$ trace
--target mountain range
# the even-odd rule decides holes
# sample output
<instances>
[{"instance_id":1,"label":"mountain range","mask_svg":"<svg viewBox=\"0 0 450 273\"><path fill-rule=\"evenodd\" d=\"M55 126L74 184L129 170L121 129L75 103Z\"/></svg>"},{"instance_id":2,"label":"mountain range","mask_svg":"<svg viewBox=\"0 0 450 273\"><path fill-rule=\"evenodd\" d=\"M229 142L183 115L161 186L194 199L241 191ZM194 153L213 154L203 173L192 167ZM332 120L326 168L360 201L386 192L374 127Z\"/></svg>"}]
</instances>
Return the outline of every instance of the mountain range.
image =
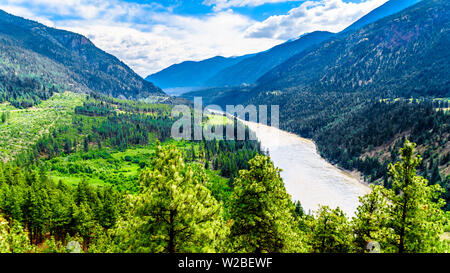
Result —
<instances>
[{"instance_id":1,"label":"mountain range","mask_svg":"<svg viewBox=\"0 0 450 273\"><path fill-rule=\"evenodd\" d=\"M282 63L286 60L295 55L310 47L318 44L333 36L334 34L330 32L317 31L303 35L303 36L298 39L284 43L264 52L259 53L252 57L244 59L238 63L223 69L206 81L206 85L211 87L230 86L250 85L256 82L257 79L273 68Z\"/></svg>"},{"instance_id":2,"label":"mountain range","mask_svg":"<svg viewBox=\"0 0 450 273\"><path fill-rule=\"evenodd\" d=\"M245 56L227 58L220 56L218 56L197 62L193 61L187 61L173 65L157 73L147 76L146 80L152 82L158 86L165 89L174 89L173 92L177 92L176 89L189 90L197 88L205 87L205 79L208 79L223 69L238 63L243 60L252 56L253 55L243 55Z\"/></svg>"},{"instance_id":3,"label":"mountain range","mask_svg":"<svg viewBox=\"0 0 450 273\"><path fill-rule=\"evenodd\" d=\"M292 57L281 65L273 69L258 80L258 90L288 89L305 90L317 92L334 91L343 92L356 91L374 92L409 96L414 95L426 95L445 96L449 94L450 82L447 76L450 58L448 54L448 48L450 36L450 5L448 1L423 1L395 15L389 16L356 31L343 33L313 49L307 50Z\"/></svg>"},{"instance_id":4,"label":"mountain range","mask_svg":"<svg viewBox=\"0 0 450 273\"><path fill-rule=\"evenodd\" d=\"M117 97L133 99L144 98L155 95L166 96L160 88L142 78L120 60L96 47L89 39L81 35L67 31L51 28L39 23L9 14L0 10L0 97L2 101L7 100L11 101L19 106L28 106L40 99L47 99L52 90L69 90L86 92L93 91Z\"/></svg>"},{"instance_id":5,"label":"mountain range","mask_svg":"<svg viewBox=\"0 0 450 273\"><path fill-rule=\"evenodd\" d=\"M202 96L205 102L219 105L249 103L265 103L274 100L281 104L288 103L282 108L291 111L293 117L297 107L292 106L299 103L296 99L303 92L314 94L326 92L364 92L378 95L382 97L403 95L407 96L422 95L447 96L450 90L449 81L447 76L449 60L448 51L449 38L448 21L450 17L448 13L448 3L444 1L423 0L415 5L356 30L347 30L335 35L323 42L298 53L261 76L252 87L219 87L185 93L183 97L191 99L195 96ZM371 19L379 17L368 14ZM379 13L380 8L373 12ZM367 18L361 18L366 22Z\"/></svg>"},{"instance_id":6,"label":"mountain range","mask_svg":"<svg viewBox=\"0 0 450 273\"><path fill-rule=\"evenodd\" d=\"M356 30L387 16L391 15L404 9L420 1L421 0L391 0L361 18L338 34L328 32L320 31L304 34L299 38L292 41L288 41L263 52L258 53L251 56L242 56L240 60L236 62L237 58L231 58L217 57L198 62L192 62L188 61L180 64L173 65L157 73L150 75L146 79L154 82L163 88L171 88L188 87L179 91L180 93L191 90L197 90L202 88L221 87L246 86L255 84L259 78L272 69L298 54L309 48L319 44L337 35L347 33ZM207 70L209 73L202 72Z\"/></svg>"},{"instance_id":7,"label":"mountain range","mask_svg":"<svg viewBox=\"0 0 450 273\"><path fill-rule=\"evenodd\" d=\"M197 62L187 61L173 65L161 71L146 77L146 80L153 82L162 88L169 91L178 89L180 93L184 93L210 87L224 87L246 85L252 84L262 75L294 55L313 45L317 44L331 37L334 33L319 31L307 34L293 41L288 41L263 52L237 57L224 58L220 56Z\"/></svg>"}]
</instances>

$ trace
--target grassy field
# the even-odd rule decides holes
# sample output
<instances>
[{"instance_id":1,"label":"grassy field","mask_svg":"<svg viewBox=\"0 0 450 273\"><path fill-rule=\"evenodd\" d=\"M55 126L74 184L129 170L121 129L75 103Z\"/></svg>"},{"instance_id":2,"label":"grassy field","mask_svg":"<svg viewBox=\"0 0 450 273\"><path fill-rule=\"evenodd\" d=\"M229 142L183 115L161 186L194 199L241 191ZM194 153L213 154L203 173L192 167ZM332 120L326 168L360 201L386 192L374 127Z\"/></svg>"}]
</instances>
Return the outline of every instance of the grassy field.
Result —
<instances>
[{"instance_id":1,"label":"grassy field","mask_svg":"<svg viewBox=\"0 0 450 273\"><path fill-rule=\"evenodd\" d=\"M97 187L112 186L120 191L135 192L139 190L138 179L143 168L150 166L155 155L156 135L152 131L148 136L148 145L129 146L124 150L113 145L108 140L103 141L100 146L94 137L85 149L83 142L89 134L93 132L93 127L99 128L108 116L94 116L75 114L75 107L83 105L87 100L86 95L65 92L57 94L50 99L28 109L18 109L7 103L0 104L0 118L5 112L7 121L0 123L0 159L5 162L10 160L29 148L39 140L42 145L48 145L48 138L60 145L59 153L55 154L45 152L39 155L50 177L56 182L61 181L73 186L77 185L84 180ZM204 167L205 163L200 155L204 155L199 143L184 141L166 140L163 145L174 145L184 152L188 163ZM229 190L229 179L220 176L220 171L207 169L207 174L209 181L208 186L218 200L228 200ZM166 106L150 105L139 102L129 102L129 105L116 104L116 112L127 111L132 108L136 111L153 109L157 110L143 113L157 116L162 111L164 116L171 109ZM211 115L205 124L212 125L226 124L231 121L225 117ZM71 152L67 153L62 147L65 140L71 140L73 144ZM197 162L189 162L193 159Z\"/></svg>"},{"instance_id":2,"label":"grassy field","mask_svg":"<svg viewBox=\"0 0 450 273\"><path fill-rule=\"evenodd\" d=\"M25 109L17 109L6 103L0 104L0 115L4 113L7 115L6 121L0 125L0 160L4 162L14 158L15 155L21 152L34 143L42 136L49 133L51 129L63 124L70 124L73 116L75 107L82 104L83 100L85 99L85 95L65 92L54 95L51 99L44 101L37 106Z\"/></svg>"},{"instance_id":3,"label":"grassy field","mask_svg":"<svg viewBox=\"0 0 450 273\"><path fill-rule=\"evenodd\" d=\"M204 123L204 125L214 126L215 125L220 125L225 126L228 124L233 124L233 121L226 116L218 115L214 114L206 115L207 119Z\"/></svg>"},{"instance_id":4,"label":"grassy field","mask_svg":"<svg viewBox=\"0 0 450 273\"><path fill-rule=\"evenodd\" d=\"M84 179L94 186L112 186L122 191L134 192L138 192L138 181L139 175L142 169L150 165L155 153L155 142L145 146L129 148L123 151L108 148L87 152L79 152L68 155L61 156L45 161L51 178L56 181L60 180L74 186ZM219 171L209 170L207 172L211 185L218 194L223 192L222 189L228 185L228 179L224 178L219 175ZM185 141L178 141L170 140L163 143L163 145L174 145L185 151L193 149L197 154L199 150L198 144ZM225 200L225 195L220 197Z\"/></svg>"}]
</instances>

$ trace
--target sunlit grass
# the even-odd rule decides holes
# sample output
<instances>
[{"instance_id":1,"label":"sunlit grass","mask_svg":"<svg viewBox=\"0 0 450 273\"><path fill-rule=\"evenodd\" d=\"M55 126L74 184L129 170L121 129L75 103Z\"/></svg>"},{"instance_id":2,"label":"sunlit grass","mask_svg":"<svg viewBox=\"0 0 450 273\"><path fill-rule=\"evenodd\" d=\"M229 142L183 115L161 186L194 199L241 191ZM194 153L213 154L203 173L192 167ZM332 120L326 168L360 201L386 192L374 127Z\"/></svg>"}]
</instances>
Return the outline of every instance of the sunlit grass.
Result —
<instances>
[{"instance_id":1,"label":"sunlit grass","mask_svg":"<svg viewBox=\"0 0 450 273\"><path fill-rule=\"evenodd\" d=\"M76 106L82 105L85 95L68 92L56 94L51 98L33 107L25 109L17 109L7 103L0 104L0 112L8 114L6 122L0 125L0 155L1 161L7 161L14 158L14 156L28 148L38 140L42 136L49 133L51 129L63 124L70 124Z\"/></svg>"}]
</instances>

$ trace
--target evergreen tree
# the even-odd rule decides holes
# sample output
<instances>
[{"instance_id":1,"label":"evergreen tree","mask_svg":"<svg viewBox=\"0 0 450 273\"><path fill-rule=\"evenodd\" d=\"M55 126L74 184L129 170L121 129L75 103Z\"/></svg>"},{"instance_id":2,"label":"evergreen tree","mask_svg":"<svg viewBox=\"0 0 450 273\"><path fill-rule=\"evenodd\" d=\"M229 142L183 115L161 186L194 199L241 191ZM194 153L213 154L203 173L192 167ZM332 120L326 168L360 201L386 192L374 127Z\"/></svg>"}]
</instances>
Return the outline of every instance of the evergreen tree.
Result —
<instances>
[{"instance_id":1,"label":"evergreen tree","mask_svg":"<svg viewBox=\"0 0 450 273\"><path fill-rule=\"evenodd\" d=\"M75 233L80 235L83 239L83 249L86 250L92 238L94 233L99 227L98 223L95 221L94 214L91 208L87 202L83 202L78 205L79 206L73 205L73 214L72 218L73 218L72 228Z\"/></svg>"},{"instance_id":2,"label":"evergreen tree","mask_svg":"<svg viewBox=\"0 0 450 273\"><path fill-rule=\"evenodd\" d=\"M64 153L66 154L70 154L72 151L72 141L71 143L70 139L66 138L64 141Z\"/></svg>"},{"instance_id":3,"label":"evergreen tree","mask_svg":"<svg viewBox=\"0 0 450 273\"><path fill-rule=\"evenodd\" d=\"M416 174L416 166L421 162L421 157L414 154L415 144L406 140L404 146L400 151L401 157L401 161L395 164L389 164L389 173L393 180L393 191L388 198L391 207L389 212L390 220L390 225L393 229L394 235L393 247L392 251L401 253L408 252L432 252L436 251L443 231L444 215L441 209L444 205L443 199L438 199L442 192L442 188L438 185L428 186L428 181L422 177Z\"/></svg>"},{"instance_id":4,"label":"evergreen tree","mask_svg":"<svg viewBox=\"0 0 450 273\"><path fill-rule=\"evenodd\" d=\"M310 229L308 236L308 240L312 248L312 251L318 253L346 253L352 251L352 242L353 240L350 225L343 211L338 208L334 209L331 209L327 206L322 206L317 213L317 217L308 221L308 225Z\"/></svg>"},{"instance_id":5,"label":"evergreen tree","mask_svg":"<svg viewBox=\"0 0 450 273\"><path fill-rule=\"evenodd\" d=\"M105 228L107 229L112 228L115 224L119 215L118 200L117 196L112 187L109 187L102 190L101 191L101 205L102 203L101 209L101 213L99 219L100 224Z\"/></svg>"},{"instance_id":6,"label":"evergreen tree","mask_svg":"<svg viewBox=\"0 0 450 273\"><path fill-rule=\"evenodd\" d=\"M72 205L74 202L71 191L61 180L58 184L57 189L52 193L50 206L51 208L50 231L57 239L64 240L65 236L70 230L70 225L72 222L73 209Z\"/></svg>"},{"instance_id":7,"label":"evergreen tree","mask_svg":"<svg viewBox=\"0 0 450 273\"><path fill-rule=\"evenodd\" d=\"M0 253L25 253L32 252L34 248L33 247L30 242L27 235L24 231L21 225L15 222L11 225L0 215Z\"/></svg>"},{"instance_id":8,"label":"evergreen tree","mask_svg":"<svg viewBox=\"0 0 450 273\"><path fill-rule=\"evenodd\" d=\"M89 150L89 142L87 137L85 137L83 143L83 149L86 154Z\"/></svg>"},{"instance_id":9,"label":"evergreen tree","mask_svg":"<svg viewBox=\"0 0 450 273\"><path fill-rule=\"evenodd\" d=\"M269 157L258 155L249 162L250 170L241 170L238 177L234 181L234 191L231 198L231 205L230 212L232 220L230 239L232 246L235 251L260 253L267 252L271 253L278 252L296 252L305 251L306 248L303 242L303 237L298 228L298 222L295 216L295 208L288 193L287 193L280 175L280 169L275 168Z\"/></svg>"},{"instance_id":10,"label":"evergreen tree","mask_svg":"<svg viewBox=\"0 0 450 273\"><path fill-rule=\"evenodd\" d=\"M297 202L294 202L295 207L295 211L298 216L301 217L305 215L304 210L302 206L300 201L295 201Z\"/></svg>"},{"instance_id":11,"label":"evergreen tree","mask_svg":"<svg viewBox=\"0 0 450 273\"><path fill-rule=\"evenodd\" d=\"M30 234L30 238L33 243L39 243L42 241L42 237L48 226L49 221L51 214L49 190L46 184L42 182L34 172L30 175L31 183L28 195L26 201L26 209L25 213L26 221L28 224L28 229Z\"/></svg>"},{"instance_id":12,"label":"evergreen tree","mask_svg":"<svg viewBox=\"0 0 450 273\"><path fill-rule=\"evenodd\" d=\"M368 244L372 242L380 244L381 250L388 244L392 237L392 233L388 226L389 222L389 208L387 198L391 193L385 188L381 186L372 186L372 192L364 196L360 197L360 204L357 209L355 217L353 218L352 227L355 238L356 252L364 252L369 251Z\"/></svg>"},{"instance_id":13,"label":"evergreen tree","mask_svg":"<svg viewBox=\"0 0 450 273\"><path fill-rule=\"evenodd\" d=\"M442 180L442 178L439 171L439 161L440 160L436 159L434 166L433 166L430 178L430 184L434 184L433 185L441 182Z\"/></svg>"},{"instance_id":14,"label":"evergreen tree","mask_svg":"<svg viewBox=\"0 0 450 273\"><path fill-rule=\"evenodd\" d=\"M122 250L134 252L166 252L170 253L181 252L213 252L222 250L223 238L226 229L222 217L222 207L211 195L210 191L206 187L207 177L203 166L197 164L195 169L190 165L186 166L182 158L182 154L177 148L170 146L163 148L158 144L156 151L157 158L152 165L153 169L145 169L140 176L141 193L136 196L128 223L122 221L118 232L123 239Z\"/></svg>"}]
</instances>

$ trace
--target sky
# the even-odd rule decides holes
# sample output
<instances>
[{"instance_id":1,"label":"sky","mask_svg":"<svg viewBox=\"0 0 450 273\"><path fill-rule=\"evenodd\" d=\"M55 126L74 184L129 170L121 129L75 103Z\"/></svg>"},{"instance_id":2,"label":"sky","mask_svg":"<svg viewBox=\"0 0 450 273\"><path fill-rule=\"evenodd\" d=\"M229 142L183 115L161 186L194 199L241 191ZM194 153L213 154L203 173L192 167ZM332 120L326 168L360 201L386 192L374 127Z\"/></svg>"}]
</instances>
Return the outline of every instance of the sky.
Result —
<instances>
[{"instance_id":1,"label":"sky","mask_svg":"<svg viewBox=\"0 0 450 273\"><path fill-rule=\"evenodd\" d=\"M15 15L38 21L48 26L76 32L84 35L93 41L95 45L123 61L143 77L161 70L173 64L188 60L197 61L216 56L236 56L263 51L288 40L294 39L306 33L318 30L324 31L339 32L372 10L386 2L387 0L224 0L166 0L160 1L128 0L0 0L0 9Z\"/></svg>"}]
</instances>

